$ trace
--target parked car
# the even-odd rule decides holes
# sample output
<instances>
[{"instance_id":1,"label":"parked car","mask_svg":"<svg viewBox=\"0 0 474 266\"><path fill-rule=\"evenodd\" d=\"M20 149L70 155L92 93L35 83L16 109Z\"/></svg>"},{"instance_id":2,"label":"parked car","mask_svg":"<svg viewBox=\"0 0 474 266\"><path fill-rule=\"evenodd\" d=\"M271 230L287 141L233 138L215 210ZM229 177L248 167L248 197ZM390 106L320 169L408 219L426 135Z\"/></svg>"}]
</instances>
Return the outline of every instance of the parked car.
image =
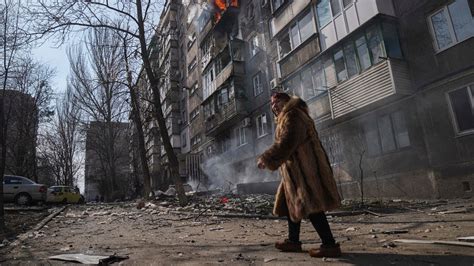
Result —
<instances>
[{"instance_id":1,"label":"parked car","mask_svg":"<svg viewBox=\"0 0 474 266\"><path fill-rule=\"evenodd\" d=\"M47 188L45 185L36 183L28 178L20 176L4 175L3 185L4 193L4 202L14 202L19 205L28 205L34 202L42 202L46 201L47 195Z\"/></svg>"},{"instance_id":2,"label":"parked car","mask_svg":"<svg viewBox=\"0 0 474 266\"><path fill-rule=\"evenodd\" d=\"M54 203L84 203L84 198L79 192L79 191L69 186L53 186L48 189L48 191L47 202Z\"/></svg>"}]
</instances>

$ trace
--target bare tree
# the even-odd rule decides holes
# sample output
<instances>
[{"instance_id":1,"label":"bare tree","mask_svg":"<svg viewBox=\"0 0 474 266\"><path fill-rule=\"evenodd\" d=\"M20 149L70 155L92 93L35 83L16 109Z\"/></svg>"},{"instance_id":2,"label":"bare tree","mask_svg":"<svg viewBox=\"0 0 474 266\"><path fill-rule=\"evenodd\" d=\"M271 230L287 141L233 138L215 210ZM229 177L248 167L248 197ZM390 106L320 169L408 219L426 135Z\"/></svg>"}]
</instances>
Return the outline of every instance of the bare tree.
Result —
<instances>
[{"instance_id":1,"label":"bare tree","mask_svg":"<svg viewBox=\"0 0 474 266\"><path fill-rule=\"evenodd\" d=\"M121 41L115 32L105 28L90 29L86 39L86 53L80 48L69 51L69 59L71 63L71 71L70 84L74 90L74 98L80 108L84 111L85 121L88 125L87 137L88 149L94 150L99 159L103 178L99 180L101 194L106 195L107 199L112 199L116 196L109 192L119 190L119 179L118 175L119 159L121 146L118 140L124 133L124 129L118 123L127 119L128 108L127 99L127 89L123 82L125 75L121 45Z\"/></svg>"},{"instance_id":2,"label":"bare tree","mask_svg":"<svg viewBox=\"0 0 474 266\"><path fill-rule=\"evenodd\" d=\"M80 141L79 122L81 118L81 113L79 107L74 100L72 90L69 88L61 98L57 99L56 108L56 116L46 129L45 133L41 136L42 144L39 149L42 157L46 162L51 171L54 176L56 185L63 185L72 186L76 183L78 172L81 167L79 152L80 152Z\"/></svg>"},{"instance_id":3,"label":"bare tree","mask_svg":"<svg viewBox=\"0 0 474 266\"><path fill-rule=\"evenodd\" d=\"M364 133L359 133L351 136L350 140L347 142L351 144L344 147L348 148L346 153L349 162L353 162L350 165L356 168L353 172L358 172L359 184L360 191L361 195L361 206L365 205L364 204L364 191L365 173L364 171L366 167L367 162L366 158L367 146L365 140Z\"/></svg>"},{"instance_id":4,"label":"bare tree","mask_svg":"<svg viewBox=\"0 0 474 266\"><path fill-rule=\"evenodd\" d=\"M162 142L169 162L171 174L174 179L180 203L183 205L187 204L187 200L179 173L179 166L177 157L171 144L161 104L159 74L152 66L151 58L152 52L152 38L167 38L156 32L156 20L163 5L160 1L145 0L125 1L121 0L109 1L55 1L39 0L37 5L30 5L30 14L34 18L38 33L45 35L51 34L65 38L71 32L78 29L93 28L108 28L128 35L133 37L133 42L129 43L129 47L133 47L139 57L153 93L154 115L158 123ZM152 53L159 53L158 49L154 49Z\"/></svg>"},{"instance_id":5,"label":"bare tree","mask_svg":"<svg viewBox=\"0 0 474 266\"><path fill-rule=\"evenodd\" d=\"M141 107L139 103L139 98L138 83L140 82L140 78L136 79L134 84L132 71L133 67L131 66L130 57L128 46L128 42L127 35L121 34L123 42L123 55L127 76L127 88L128 88L131 101L131 113L132 119L134 123L137 135L138 147L138 153L139 153L141 169L143 173L144 185L144 191L145 197L149 196L151 192L151 186L150 182L151 178L147 155L147 151L145 143L145 136L143 126L143 120L141 114ZM137 76L140 77L141 73Z\"/></svg>"},{"instance_id":6,"label":"bare tree","mask_svg":"<svg viewBox=\"0 0 474 266\"><path fill-rule=\"evenodd\" d=\"M4 227L3 190L3 176L5 172L6 164L8 129L8 120L11 112L10 108L6 108L5 102L7 89L11 87L10 80L12 75L15 71L17 59L21 56L23 51L27 49L30 40L27 34L23 18L20 11L20 1L4 0L0 4L0 9L1 15L0 20L1 24L0 31L0 53L1 63L0 74L1 78L0 117L0 203L0 235L4 231Z\"/></svg>"},{"instance_id":7,"label":"bare tree","mask_svg":"<svg viewBox=\"0 0 474 266\"><path fill-rule=\"evenodd\" d=\"M342 185L342 178L338 170L339 165L343 160L343 140L340 134L336 132L328 132L323 135L321 140L327 152L333 171L335 175L335 178L338 184L339 192L342 198L344 198L343 194Z\"/></svg>"},{"instance_id":8,"label":"bare tree","mask_svg":"<svg viewBox=\"0 0 474 266\"><path fill-rule=\"evenodd\" d=\"M9 127L10 134L7 142L7 158L6 171L13 174L30 177L38 183L36 155L37 131L40 123L48 120L53 114L50 104L52 96L52 90L49 84L54 74L54 70L45 65L38 62L29 57L17 59L15 70L10 79L11 89L16 93L10 92L12 101L9 106L11 113L9 117L10 122Z\"/></svg>"}]
</instances>

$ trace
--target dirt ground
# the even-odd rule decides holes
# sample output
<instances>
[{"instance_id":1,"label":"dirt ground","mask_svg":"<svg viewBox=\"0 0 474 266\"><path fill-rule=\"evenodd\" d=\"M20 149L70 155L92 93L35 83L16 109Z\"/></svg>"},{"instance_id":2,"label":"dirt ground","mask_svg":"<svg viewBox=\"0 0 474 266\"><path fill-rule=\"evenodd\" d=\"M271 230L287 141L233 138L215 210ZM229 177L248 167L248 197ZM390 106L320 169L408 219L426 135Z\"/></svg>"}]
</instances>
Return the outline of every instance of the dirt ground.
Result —
<instances>
[{"instance_id":1,"label":"dirt ground","mask_svg":"<svg viewBox=\"0 0 474 266\"><path fill-rule=\"evenodd\" d=\"M214 216L212 212L181 213L173 209L163 207L158 203L139 210L136 203L130 203L69 206L39 231L35 232L30 231L18 236L16 241L0 249L0 261L2 265L49 264L64 264L64 262L49 260L49 256L70 253L79 253L91 255L126 255L130 258L119 263L127 265L202 265L206 264L257 265L308 265L323 264L346 265L474 265L474 248L453 245L415 244L403 244L394 241L398 239L443 240L456 241L457 237L474 236L474 212L472 199L433 205L413 204L397 208L372 209L374 213L352 214L347 212L337 213L329 218L333 232L343 251L343 256L337 259L311 258L306 252L296 253L282 253L273 247L275 241L284 239L287 235L287 224L285 220L248 218L229 218ZM319 246L319 240L314 230L309 222L303 221L301 234L304 250ZM398 233L388 234L383 231L402 230Z\"/></svg>"}]
</instances>

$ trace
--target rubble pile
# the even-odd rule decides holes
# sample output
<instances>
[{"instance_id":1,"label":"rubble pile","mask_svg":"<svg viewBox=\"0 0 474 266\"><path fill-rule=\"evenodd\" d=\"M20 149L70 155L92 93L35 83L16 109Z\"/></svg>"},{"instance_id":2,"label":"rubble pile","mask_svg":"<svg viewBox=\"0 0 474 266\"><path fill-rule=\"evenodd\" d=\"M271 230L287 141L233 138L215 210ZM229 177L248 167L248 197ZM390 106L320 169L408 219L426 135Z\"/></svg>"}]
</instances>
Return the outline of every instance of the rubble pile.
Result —
<instances>
[{"instance_id":1,"label":"rubble pile","mask_svg":"<svg viewBox=\"0 0 474 266\"><path fill-rule=\"evenodd\" d=\"M188 195L190 204L184 207L180 207L176 197L162 197L161 195L155 199L154 203L162 208L161 211L165 208L170 211L201 213L208 212L216 214L246 214L267 215L271 215L273 207L274 196L265 194L241 195L214 191L214 193L204 194L198 194L196 193ZM138 209L151 209L143 202L139 202L137 206Z\"/></svg>"},{"instance_id":2,"label":"rubble pile","mask_svg":"<svg viewBox=\"0 0 474 266\"><path fill-rule=\"evenodd\" d=\"M275 196L263 194L257 195L242 195L230 194L222 195L217 194L206 197L196 197L193 205L193 209L199 211L204 211L208 210L213 211L228 213L256 214L263 215L269 215L272 213L274 197Z\"/></svg>"}]
</instances>

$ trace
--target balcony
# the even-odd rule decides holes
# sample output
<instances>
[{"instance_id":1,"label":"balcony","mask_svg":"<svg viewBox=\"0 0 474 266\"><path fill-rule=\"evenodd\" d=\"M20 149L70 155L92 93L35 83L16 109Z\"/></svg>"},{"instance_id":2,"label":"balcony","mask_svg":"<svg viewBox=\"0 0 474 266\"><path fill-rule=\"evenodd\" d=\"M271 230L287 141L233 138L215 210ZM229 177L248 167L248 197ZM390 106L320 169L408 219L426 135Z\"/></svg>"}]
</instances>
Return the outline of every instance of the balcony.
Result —
<instances>
[{"instance_id":1,"label":"balcony","mask_svg":"<svg viewBox=\"0 0 474 266\"><path fill-rule=\"evenodd\" d=\"M405 61L396 59L388 59L373 66L366 71L334 87L329 89L329 95L333 119L340 117L344 115L388 98L396 99L413 93L407 65Z\"/></svg>"},{"instance_id":2,"label":"balcony","mask_svg":"<svg viewBox=\"0 0 474 266\"><path fill-rule=\"evenodd\" d=\"M292 73L305 63L310 60L316 56L320 53L320 49L318 37L319 36L315 35L307 40L298 47L297 50L292 51L279 61L280 68L282 79Z\"/></svg>"},{"instance_id":3,"label":"balcony","mask_svg":"<svg viewBox=\"0 0 474 266\"><path fill-rule=\"evenodd\" d=\"M205 129L206 135L213 137L225 130L244 118L247 114L246 108L242 99L232 98L230 102L213 115L206 120L205 125Z\"/></svg>"}]
</instances>

